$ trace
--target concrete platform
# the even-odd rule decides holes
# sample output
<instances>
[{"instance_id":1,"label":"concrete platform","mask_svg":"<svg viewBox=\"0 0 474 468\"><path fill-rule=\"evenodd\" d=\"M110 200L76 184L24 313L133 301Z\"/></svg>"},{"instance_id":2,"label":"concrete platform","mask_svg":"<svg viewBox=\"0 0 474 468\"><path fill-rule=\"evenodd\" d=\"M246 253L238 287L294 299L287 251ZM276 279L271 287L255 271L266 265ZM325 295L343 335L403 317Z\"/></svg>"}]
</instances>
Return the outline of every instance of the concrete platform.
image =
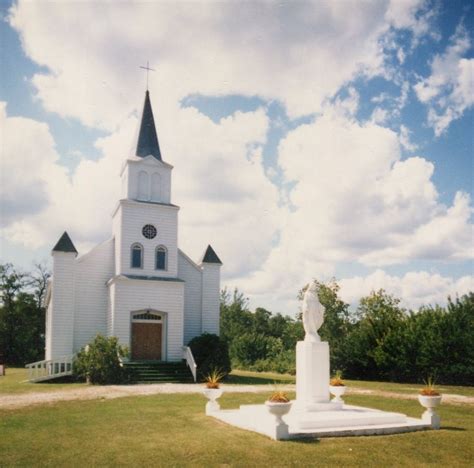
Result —
<instances>
[{"instance_id":1,"label":"concrete platform","mask_svg":"<svg viewBox=\"0 0 474 468\"><path fill-rule=\"evenodd\" d=\"M312 438L367 435L390 434L423 430L431 428L429 423L420 419L410 418L400 413L395 413L348 405L344 405L341 409L333 411L320 411L310 412L299 410L293 407L291 411L283 418L284 424L277 425L275 417L271 415L265 405L242 405L239 409L231 410L220 410L209 414L213 417L234 426L262 434L277 440L285 440L303 438Z\"/></svg>"}]
</instances>

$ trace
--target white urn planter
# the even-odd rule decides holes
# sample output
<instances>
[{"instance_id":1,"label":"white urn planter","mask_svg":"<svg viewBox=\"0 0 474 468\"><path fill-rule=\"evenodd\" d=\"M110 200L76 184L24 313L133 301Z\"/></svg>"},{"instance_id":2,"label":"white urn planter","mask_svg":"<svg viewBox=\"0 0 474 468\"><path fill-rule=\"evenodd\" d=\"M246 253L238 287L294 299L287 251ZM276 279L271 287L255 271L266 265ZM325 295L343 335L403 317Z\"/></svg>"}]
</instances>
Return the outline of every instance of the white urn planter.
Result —
<instances>
[{"instance_id":1,"label":"white urn planter","mask_svg":"<svg viewBox=\"0 0 474 468\"><path fill-rule=\"evenodd\" d=\"M206 414L209 414L213 412L218 411L220 410L220 406L218 402L217 403L217 399L221 397L223 393L223 389L219 388L216 389L204 388L203 393L209 401L207 402L206 407Z\"/></svg>"},{"instance_id":2,"label":"white urn planter","mask_svg":"<svg viewBox=\"0 0 474 468\"><path fill-rule=\"evenodd\" d=\"M435 412L435 408L440 405L442 399L442 395L430 396L418 394L418 399L420 403L426 410L422 416L422 420L430 424L433 429L440 429L440 419L439 415Z\"/></svg>"},{"instance_id":3,"label":"white urn planter","mask_svg":"<svg viewBox=\"0 0 474 468\"><path fill-rule=\"evenodd\" d=\"M284 424L282 417L287 414L290 410L293 402L282 403L269 401L267 400L265 404L269 412L275 417L277 425Z\"/></svg>"},{"instance_id":4,"label":"white urn planter","mask_svg":"<svg viewBox=\"0 0 474 468\"><path fill-rule=\"evenodd\" d=\"M343 403L342 395L344 395L346 391L346 386L342 385L336 386L330 385L329 388L330 393L336 397L331 401L335 402L338 402Z\"/></svg>"}]
</instances>

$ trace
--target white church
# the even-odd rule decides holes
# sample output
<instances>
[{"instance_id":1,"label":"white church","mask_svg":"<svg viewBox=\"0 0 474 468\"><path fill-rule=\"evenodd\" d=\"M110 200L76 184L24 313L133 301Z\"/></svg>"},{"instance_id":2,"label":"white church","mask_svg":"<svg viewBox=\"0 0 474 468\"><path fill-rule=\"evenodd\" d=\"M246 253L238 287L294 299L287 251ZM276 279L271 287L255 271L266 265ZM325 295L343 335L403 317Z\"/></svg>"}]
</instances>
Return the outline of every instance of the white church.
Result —
<instances>
[{"instance_id":1,"label":"white church","mask_svg":"<svg viewBox=\"0 0 474 468\"><path fill-rule=\"evenodd\" d=\"M112 237L80 257L69 235L65 232L52 250L53 273L47 295L46 334L46 360L53 360L63 356L75 354L98 334L118 337L121 344L129 348L132 360L179 361L183 358L183 348L192 338L205 332L219 334L220 269L222 264L212 247L208 246L201 260L197 264L178 248L178 217L179 207L171 203L171 174L173 167L162 159L149 94L147 89L135 153L127 156L121 169L122 195L112 213Z\"/></svg>"}]
</instances>

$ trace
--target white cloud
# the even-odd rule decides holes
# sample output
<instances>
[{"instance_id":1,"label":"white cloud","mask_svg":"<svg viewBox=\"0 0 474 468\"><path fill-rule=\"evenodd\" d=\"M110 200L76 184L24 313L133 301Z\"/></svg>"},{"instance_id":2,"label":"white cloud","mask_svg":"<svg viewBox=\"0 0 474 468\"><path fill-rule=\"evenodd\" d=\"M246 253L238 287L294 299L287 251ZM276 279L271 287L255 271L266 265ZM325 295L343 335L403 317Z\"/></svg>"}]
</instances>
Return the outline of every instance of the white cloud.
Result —
<instances>
[{"instance_id":1,"label":"white cloud","mask_svg":"<svg viewBox=\"0 0 474 468\"><path fill-rule=\"evenodd\" d=\"M216 124L193 108L176 109L169 122L165 123L160 130L162 152L165 159L176 167L173 177L174 202L182 206L180 217L181 246L197 260L208 243L212 244L226 264L226 275L234 276L257 266L268 254L279 223L278 191L265 175L259 147L265 140L268 127L268 118L263 110L247 113L238 112ZM54 149L54 142L46 125L30 119L6 117L3 106L0 127L7 138L2 146L2 192L4 203L12 200L13 206L2 207L2 217L5 224L3 235L12 241L32 248L53 244L64 230L68 231L81 253L110 235L111 223L107 221L120 196L120 167L130 148L138 122L134 117L129 119L112 135L98 140L96 144L103 156L97 161L81 160L73 175L69 176L65 168L57 164L58 156ZM241 245L245 245L246 256L241 255ZM187 136L177 139L175 134Z\"/></svg>"},{"instance_id":2,"label":"white cloud","mask_svg":"<svg viewBox=\"0 0 474 468\"><path fill-rule=\"evenodd\" d=\"M400 127L400 131L399 135L400 143L404 148L406 150L410 152L415 152L418 148L418 146L414 143L411 140L410 136L412 132L404 125L402 124Z\"/></svg>"},{"instance_id":3,"label":"white cloud","mask_svg":"<svg viewBox=\"0 0 474 468\"><path fill-rule=\"evenodd\" d=\"M458 295L460 296L474 290L474 278L470 276L464 276L457 279L423 271L413 271L400 276L393 276L379 269L365 277L358 276L339 280L341 299L356 306L360 298L380 289L384 289L402 300L401 306L415 310L424 305L446 304L448 295L454 298Z\"/></svg>"},{"instance_id":4,"label":"white cloud","mask_svg":"<svg viewBox=\"0 0 474 468\"><path fill-rule=\"evenodd\" d=\"M0 101L0 130L2 144L0 146L1 155L0 160L0 169L1 183L0 188L1 210L1 225L5 226L15 221L20 221L27 217L34 216L49 204L53 195L48 189L48 178L53 177L65 177L65 170L55 164L59 158L54 146L54 142L47 125L30 119L19 117L7 118L6 103ZM34 237L32 232L27 235Z\"/></svg>"},{"instance_id":5,"label":"white cloud","mask_svg":"<svg viewBox=\"0 0 474 468\"><path fill-rule=\"evenodd\" d=\"M388 116L388 112L387 110L380 107L376 107L373 111L371 116L370 119L373 123L378 124L382 124L387 121Z\"/></svg>"},{"instance_id":6,"label":"white cloud","mask_svg":"<svg viewBox=\"0 0 474 468\"><path fill-rule=\"evenodd\" d=\"M119 184L118 175L121 161L120 154L115 159L109 155L97 161L82 160L71 178L66 168L58 164L58 156L54 147L54 142L47 125L31 119L8 117L4 112L0 124L7 137L2 156L2 173L8 176L6 188L13 194L14 200L22 200L35 206L37 198L35 193L31 193L30 187L41 186L40 196L44 196L47 202L42 204L33 212L22 212L15 206L15 217L7 220L2 234L11 241L32 248L53 244L65 229L72 233L79 246L90 246L104 235L104 222L117 198ZM128 134L129 123L115 136L115 140L123 141L124 134Z\"/></svg>"},{"instance_id":7,"label":"white cloud","mask_svg":"<svg viewBox=\"0 0 474 468\"><path fill-rule=\"evenodd\" d=\"M432 20L437 14L437 10L432 1L426 0L392 0L389 5L386 15L387 20L391 22L396 29L409 29L413 34L412 49L415 47L424 35L428 34L434 38L438 38L438 35L432 26ZM402 60L399 56L400 63L403 63L404 55Z\"/></svg>"},{"instance_id":8,"label":"white cloud","mask_svg":"<svg viewBox=\"0 0 474 468\"><path fill-rule=\"evenodd\" d=\"M370 122L363 125L327 107L325 114L313 123L301 126L290 132L279 146L279 163L287 182L296 184L289 194L292 210L286 214L278 244L259 269L237 284L255 298L255 303L286 304L289 309L296 309L295 297L297 290L312 278L327 279L334 275L337 263L344 262L372 266L405 263L418 259L429 259L453 261L472 258L472 233L470 200L466 194L458 193L452 205L447 207L439 202L437 191L432 181L434 166L424 158L417 156L402 160L400 152L400 137L395 132Z\"/></svg>"},{"instance_id":9,"label":"white cloud","mask_svg":"<svg viewBox=\"0 0 474 468\"><path fill-rule=\"evenodd\" d=\"M111 130L117 128L138 102L143 74L137 67L146 59L158 70L150 76L150 87L165 113L170 105L193 93L212 95L239 94L279 100L284 103L291 117L319 112L323 102L361 72L369 76L384 73L384 53L380 38L392 26L420 30L418 13L424 2L341 2L329 0L314 2L284 3L248 2L244 3L222 2L179 3L167 2L120 2L116 4L89 2L37 3L20 0L11 10L10 24L19 32L26 55L49 70L35 74L32 80L38 98L46 109L62 116L78 118L84 124Z\"/></svg>"},{"instance_id":10,"label":"white cloud","mask_svg":"<svg viewBox=\"0 0 474 468\"><path fill-rule=\"evenodd\" d=\"M164 134L163 145L176 168L173 177L173 190L175 202L182 206L180 214L180 242L184 249L192 254L194 258L198 257L208 242L212 244L225 264L226 276L231 277L242 275L255 268L265 259L272 247L272 241L280 225L281 215L278 190L265 175L260 146L265 140L268 129L268 118L262 109L249 113L238 112L216 124L192 108L180 110L167 131L166 126L162 128ZM186 138L174 139L175 132L186 134ZM246 255L241 255L243 247Z\"/></svg>"},{"instance_id":11,"label":"white cloud","mask_svg":"<svg viewBox=\"0 0 474 468\"><path fill-rule=\"evenodd\" d=\"M474 59L467 59L463 57L471 47L469 36L465 28L461 24L457 29L444 53L435 55L431 63L431 75L421 80L414 86L418 99L428 105L428 123L434 130L436 136L440 136L449 126L452 121L461 117L466 110L474 105L474 89L473 85L474 67Z\"/></svg>"},{"instance_id":12,"label":"white cloud","mask_svg":"<svg viewBox=\"0 0 474 468\"><path fill-rule=\"evenodd\" d=\"M371 98L371 102L377 105L372 112L369 120L373 123L378 124L385 124L399 118L403 109L405 106L408 100L410 85L409 81L401 81L400 85L400 94L397 96L386 93L382 93ZM406 128L402 124L401 134L403 137L402 145L407 149L408 149L404 144L408 142L407 137Z\"/></svg>"},{"instance_id":13,"label":"white cloud","mask_svg":"<svg viewBox=\"0 0 474 468\"><path fill-rule=\"evenodd\" d=\"M470 202L466 195L458 193L451 207L442 205L431 179L435 166L420 156L401 160L400 145L415 152L407 127L400 126L400 135L380 125L386 118L398 115L408 99L409 83L398 81L400 97L380 96L381 112L364 125L353 120L360 102L356 89L349 87L346 99L333 97L357 75L386 75L382 36L393 27L412 30L417 40L427 32L431 16L425 2L341 2L329 1L277 5L270 3L215 3L121 2L113 7L107 3L38 3L21 1L12 9L11 23L20 34L26 55L47 69L32 78L35 94L46 110L77 119L85 125L107 129L114 132L96 142L103 156L97 161L81 160L71 177L58 164L54 143L45 125L31 120L5 119L23 138L6 145L10 190L27 198L34 188L37 205L24 208L17 204L18 216L7 220L5 236L29 246L52 244L63 229L68 229L77 245L84 249L106 237L110 230L109 215L119 195L119 166L128 153L138 121L132 112L143 99L139 66L148 59L157 70L150 78L151 95L164 159L174 165L173 184L174 202L180 205L180 244L195 259L210 241L224 262L226 279L261 301L257 305L275 305L274 310L292 310L297 290L311 278L325 279L335 274L337 262L356 262L375 266L409 261L416 258L461 259L469 258ZM203 95L244 95L282 101L291 117L322 113L313 123L297 127L280 143L278 160L286 188L276 188L269 180L273 172L263 168L261 147L266 140L269 123L264 110L234 114L215 123L192 107L181 108L179 104L183 97L197 93ZM463 97L469 85L468 66L460 59L459 92ZM34 176L24 175L25 167L37 158L40 162ZM426 102L441 98L429 94L432 83L427 81Z\"/></svg>"}]
</instances>

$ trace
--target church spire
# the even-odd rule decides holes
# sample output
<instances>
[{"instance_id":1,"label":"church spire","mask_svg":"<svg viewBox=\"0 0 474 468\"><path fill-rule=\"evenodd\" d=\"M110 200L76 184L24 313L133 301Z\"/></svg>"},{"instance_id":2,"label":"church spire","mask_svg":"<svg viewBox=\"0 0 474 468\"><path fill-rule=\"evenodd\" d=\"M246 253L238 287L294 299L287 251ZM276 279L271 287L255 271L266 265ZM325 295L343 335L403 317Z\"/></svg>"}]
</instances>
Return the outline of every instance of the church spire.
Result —
<instances>
[{"instance_id":1,"label":"church spire","mask_svg":"<svg viewBox=\"0 0 474 468\"><path fill-rule=\"evenodd\" d=\"M152 109L148 89L146 93L144 105L140 127L136 152L136 155L140 157L144 157L151 155L161 161L162 159L156 131Z\"/></svg>"}]
</instances>

